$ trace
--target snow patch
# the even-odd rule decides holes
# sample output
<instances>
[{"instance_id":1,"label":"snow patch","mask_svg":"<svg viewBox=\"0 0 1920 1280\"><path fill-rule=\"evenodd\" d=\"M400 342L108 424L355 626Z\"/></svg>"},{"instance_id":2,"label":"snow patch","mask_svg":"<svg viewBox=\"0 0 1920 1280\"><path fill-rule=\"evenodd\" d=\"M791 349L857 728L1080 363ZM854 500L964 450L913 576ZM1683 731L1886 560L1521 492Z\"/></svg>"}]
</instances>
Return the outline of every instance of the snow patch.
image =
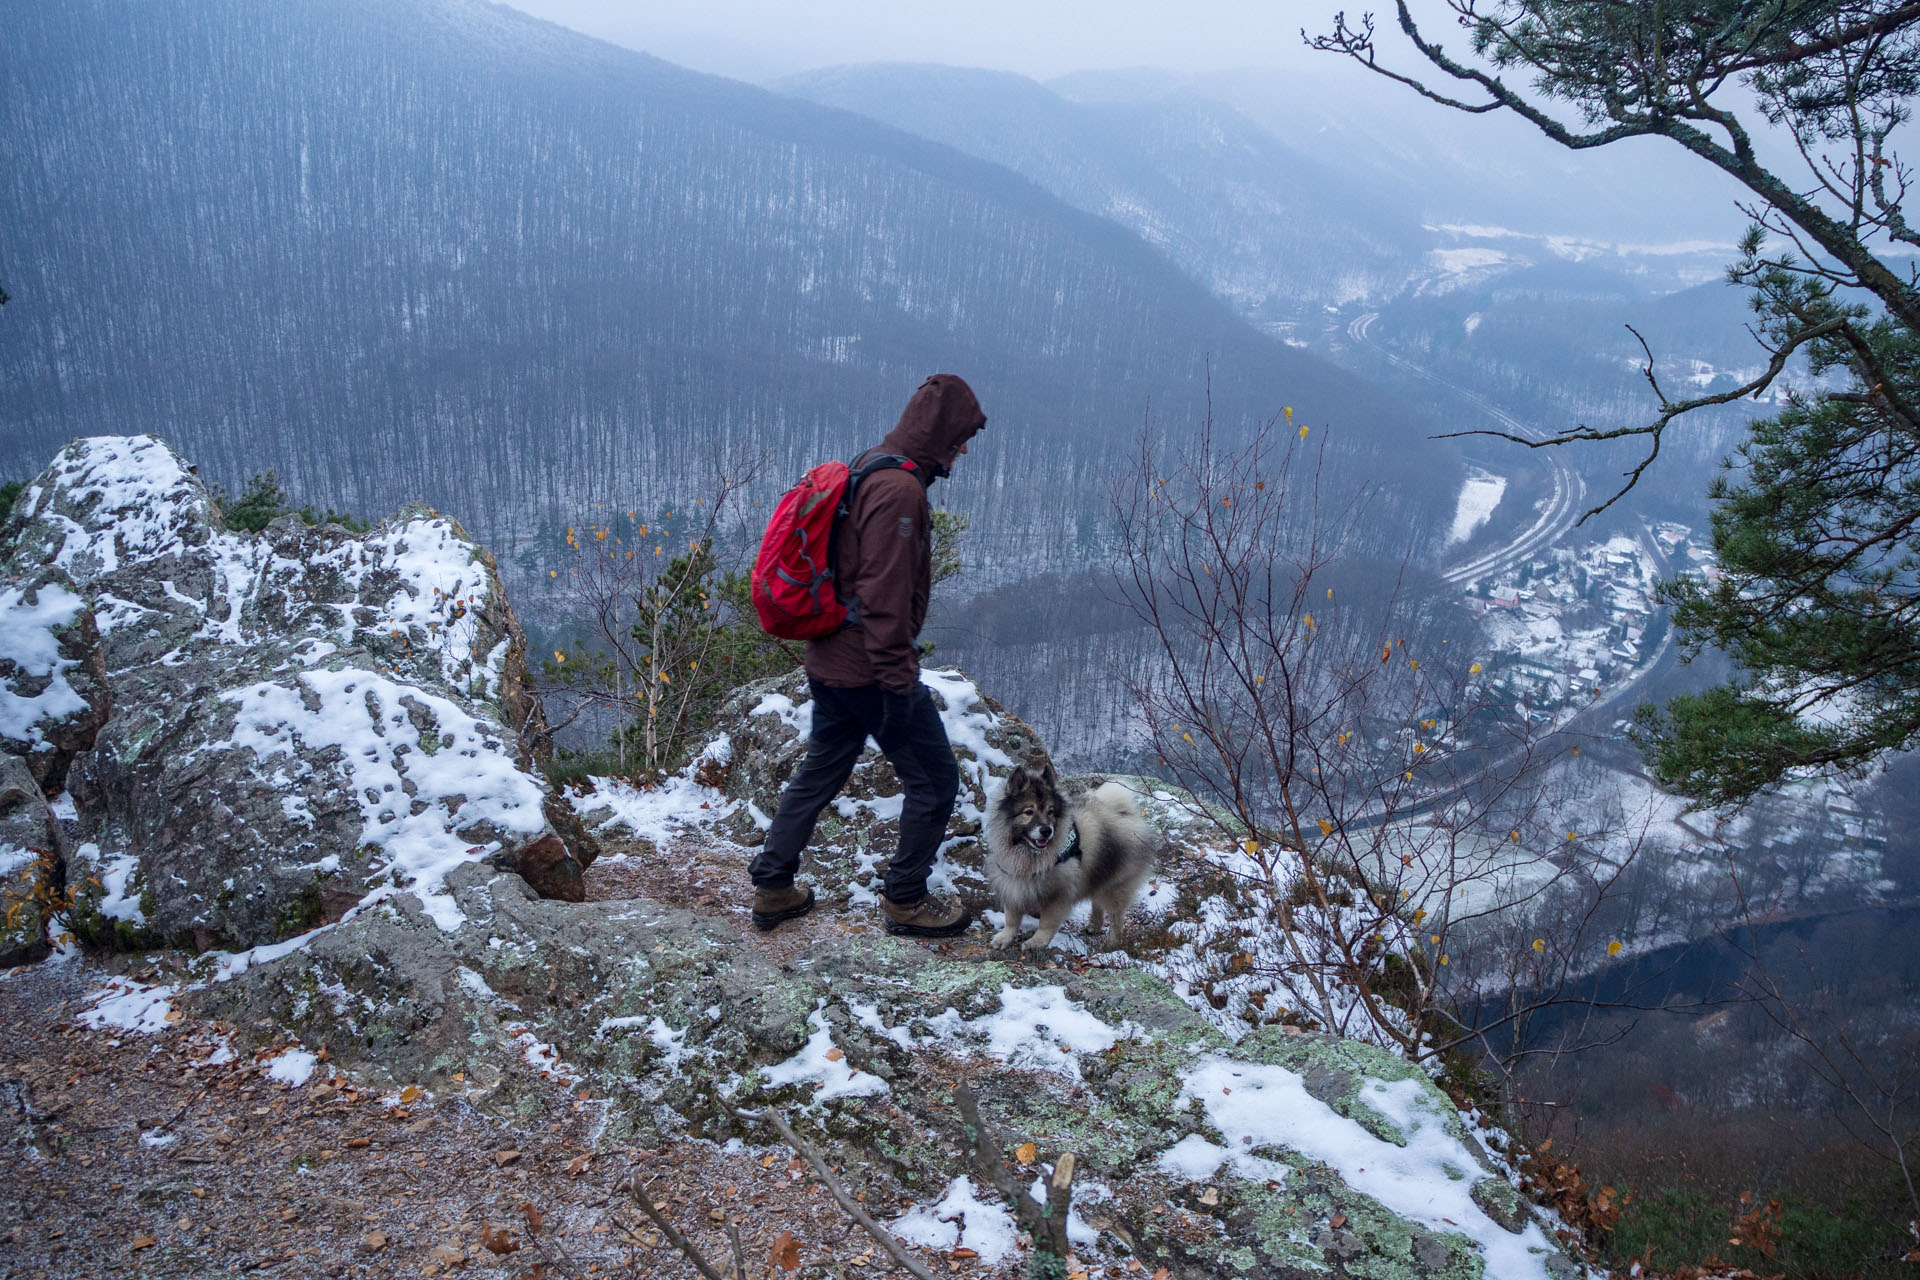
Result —
<instances>
[{"instance_id":1,"label":"snow patch","mask_svg":"<svg viewBox=\"0 0 1920 1280\"><path fill-rule=\"evenodd\" d=\"M1181 1100L1197 1099L1231 1152L1281 1148L1333 1168L1349 1187L1371 1197L1402 1218L1441 1233L1461 1233L1473 1241L1484 1259L1486 1275L1504 1280L1551 1280L1545 1263L1555 1250L1535 1222L1516 1235L1496 1224L1469 1194L1481 1163L1447 1127L1446 1117L1416 1079L1388 1082L1369 1078L1361 1086L1359 1100L1398 1128L1405 1145L1384 1141L1307 1093L1301 1076L1282 1067L1253 1064L1210 1055L1184 1077ZM1227 1156L1207 1167L1218 1147L1189 1137L1162 1154L1160 1167L1167 1172L1216 1171ZM1235 1172L1245 1176L1239 1162L1254 1157L1234 1156Z\"/></svg>"},{"instance_id":2,"label":"snow patch","mask_svg":"<svg viewBox=\"0 0 1920 1280\"><path fill-rule=\"evenodd\" d=\"M66 672L78 664L61 656L55 630L70 625L85 606L82 598L57 583L41 584L31 605L25 603L26 587L0 589L0 653L13 665L17 674L0 676L0 736L38 748L45 740L39 724L59 721L88 709L86 702L66 679ZM48 681L40 693L19 693L17 681L23 678Z\"/></svg>"},{"instance_id":3,"label":"snow patch","mask_svg":"<svg viewBox=\"0 0 1920 1280\"><path fill-rule=\"evenodd\" d=\"M1493 474L1477 469L1471 470L1459 493L1455 514L1448 541L1452 543L1464 542L1483 525L1487 523L1503 497L1508 481L1506 477Z\"/></svg>"},{"instance_id":4,"label":"snow patch","mask_svg":"<svg viewBox=\"0 0 1920 1280\"><path fill-rule=\"evenodd\" d=\"M944 1252L963 1246L978 1253L980 1262L990 1266L1000 1263L1016 1249L1017 1230L1011 1214L994 1199L981 1200L968 1176L953 1178L940 1199L926 1206L917 1206L888 1225L894 1234L909 1243Z\"/></svg>"},{"instance_id":5,"label":"snow patch","mask_svg":"<svg viewBox=\"0 0 1920 1280\"><path fill-rule=\"evenodd\" d=\"M477 720L448 700L361 670L309 670L292 678L293 688L268 681L222 695L222 700L238 708L232 747L251 749L263 761L336 747L364 816L360 842L383 850L386 872L420 900L426 913L444 930L455 930L464 918L443 884L447 873L489 849L475 849L456 831L484 823L507 833L530 837L545 829L543 788L519 767L500 729Z\"/></svg>"},{"instance_id":6,"label":"snow patch","mask_svg":"<svg viewBox=\"0 0 1920 1280\"><path fill-rule=\"evenodd\" d=\"M318 1067L318 1060L315 1053L293 1046L272 1059L266 1073L267 1079L291 1087L298 1087L308 1082Z\"/></svg>"},{"instance_id":7,"label":"snow patch","mask_svg":"<svg viewBox=\"0 0 1920 1280\"><path fill-rule=\"evenodd\" d=\"M815 1029L805 1045L793 1058L762 1070L767 1083L772 1086L811 1083L818 1085L811 1102L818 1103L841 1097L874 1096L890 1092L887 1082L874 1075L854 1069L845 1058L844 1052L835 1048L829 1027L822 1013L817 1009L809 1015L809 1022Z\"/></svg>"}]
</instances>

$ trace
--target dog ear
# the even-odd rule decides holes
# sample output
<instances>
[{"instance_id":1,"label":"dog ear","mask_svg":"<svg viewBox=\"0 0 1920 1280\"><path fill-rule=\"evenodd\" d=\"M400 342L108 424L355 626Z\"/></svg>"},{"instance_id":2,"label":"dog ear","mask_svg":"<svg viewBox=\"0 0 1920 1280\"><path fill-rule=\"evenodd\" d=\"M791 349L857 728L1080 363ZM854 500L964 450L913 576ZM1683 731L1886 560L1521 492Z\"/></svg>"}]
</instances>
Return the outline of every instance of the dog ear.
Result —
<instances>
[{"instance_id":1,"label":"dog ear","mask_svg":"<svg viewBox=\"0 0 1920 1280\"><path fill-rule=\"evenodd\" d=\"M1040 781L1049 791L1057 788L1058 778L1051 759L1043 756L1041 760L1041 766L1039 772Z\"/></svg>"}]
</instances>

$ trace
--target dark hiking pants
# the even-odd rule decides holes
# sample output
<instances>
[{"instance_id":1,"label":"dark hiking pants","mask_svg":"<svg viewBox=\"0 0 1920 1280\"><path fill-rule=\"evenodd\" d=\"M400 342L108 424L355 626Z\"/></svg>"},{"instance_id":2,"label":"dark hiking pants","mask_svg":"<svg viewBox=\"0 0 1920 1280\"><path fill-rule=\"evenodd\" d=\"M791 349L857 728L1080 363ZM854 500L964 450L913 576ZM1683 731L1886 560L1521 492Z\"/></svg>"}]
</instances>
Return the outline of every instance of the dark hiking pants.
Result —
<instances>
[{"instance_id":1,"label":"dark hiking pants","mask_svg":"<svg viewBox=\"0 0 1920 1280\"><path fill-rule=\"evenodd\" d=\"M882 890L887 901L910 904L926 895L928 878L957 798L958 768L936 707L926 687L915 684L908 725L894 728L889 740L878 739L882 718L882 694L878 685L842 689L809 682L813 698L811 734L807 754L784 790L764 844L748 868L756 888L790 887L820 812L845 786L869 736L874 736L904 787L898 847L889 864Z\"/></svg>"}]
</instances>

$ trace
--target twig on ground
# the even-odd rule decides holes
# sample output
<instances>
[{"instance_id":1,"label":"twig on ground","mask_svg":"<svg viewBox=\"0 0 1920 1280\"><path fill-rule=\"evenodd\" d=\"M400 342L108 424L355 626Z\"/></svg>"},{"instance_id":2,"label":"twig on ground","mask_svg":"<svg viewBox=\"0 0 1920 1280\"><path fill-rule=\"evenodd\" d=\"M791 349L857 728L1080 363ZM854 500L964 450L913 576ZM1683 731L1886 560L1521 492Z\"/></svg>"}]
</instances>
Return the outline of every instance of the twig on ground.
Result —
<instances>
[{"instance_id":1,"label":"twig on ground","mask_svg":"<svg viewBox=\"0 0 1920 1280\"><path fill-rule=\"evenodd\" d=\"M635 1202L675 1249L689 1260L706 1280L728 1280L725 1276L713 1267L695 1245L684 1236L652 1201L636 1171L630 1183ZM745 1280L744 1268L739 1280Z\"/></svg>"},{"instance_id":2,"label":"twig on ground","mask_svg":"<svg viewBox=\"0 0 1920 1280\"><path fill-rule=\"evenodd\" d=\"M732 1248L736 1271L736 1280L748 1280L748 1268L744 1249L736 1224L729 1218L726 1223L726 1232Z\"/></svg>"},{"instance_id":3,"label":"twig on ground","mask_svg":"<svg viewBox=\"0 0 1920 1280\"><path fill-rule=\"evenodd\" d=\"M799 1137L777 1109L768 1107L758 1111L738 1110L724 1099L720 1099L722 1105L734 1118L746 1121L764 1121L772 1125L782 1138L814 1171L816 1176L842 1210L867 1232L898 1265L920 1280L937 1280L933 1273L911 1256L894 1236L872 1218L835 1177L818 1151Z\"/></svg>"}]
</instances>

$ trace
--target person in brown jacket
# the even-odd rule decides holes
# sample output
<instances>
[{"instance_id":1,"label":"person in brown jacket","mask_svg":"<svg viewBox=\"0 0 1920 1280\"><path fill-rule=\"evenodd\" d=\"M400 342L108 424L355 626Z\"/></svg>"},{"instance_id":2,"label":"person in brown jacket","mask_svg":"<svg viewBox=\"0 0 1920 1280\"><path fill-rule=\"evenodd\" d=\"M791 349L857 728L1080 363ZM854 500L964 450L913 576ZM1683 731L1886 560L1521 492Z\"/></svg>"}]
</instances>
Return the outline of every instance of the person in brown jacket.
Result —
<instances>
[{"instance_id":1,"label":"person in brown jacket","mask_svg":"<svg viewBox=\"0 0 1920 1280\"><path fill-rule=\"evenodd\" d=\"M913 466L875 469L855 487L851 507L836 534L835 573L840 596L850 606L848 627L807 644L804 663L813 699L808 753L785 789L761 850L751 862L754 925L764 930L806 913L814 904L814 891L793 881L819 813L845 785L869 737L873 737L904 786L898 846L884 877L882 912L887 932L919 937L956 937L972 923L964 908L929 896L927 882L957 796L958 769L938 711L921 682L917 638L926 618L931 584L931 516L926 490L945 475L986 421L972 390L959 376L938 373L922 382L889 435L852 463L854 470L884 454L906 459Z\"/></svg>"}]
</instances>

